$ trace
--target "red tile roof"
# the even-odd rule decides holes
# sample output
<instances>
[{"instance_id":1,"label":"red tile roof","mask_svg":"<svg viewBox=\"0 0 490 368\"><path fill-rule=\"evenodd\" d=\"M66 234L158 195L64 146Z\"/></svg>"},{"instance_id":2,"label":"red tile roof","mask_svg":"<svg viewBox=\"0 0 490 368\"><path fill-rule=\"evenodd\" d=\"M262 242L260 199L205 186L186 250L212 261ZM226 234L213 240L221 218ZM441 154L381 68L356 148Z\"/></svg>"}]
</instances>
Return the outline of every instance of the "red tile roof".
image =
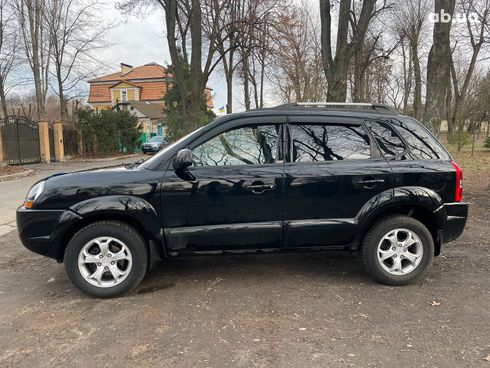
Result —
<instances>
[{"instance_id":1,"label":"red tile roof","mask_svg":"<svg viewBox=\"0 0 490 368\"><path fill-rule=\"evenodd\" d=\"M146 79L163 78L167 76L166 68L161 65L155 63L151 63L142 66L134 67L127 73L118 72L107 75L90 80L89 83L97 82L112 81L118 81L122 80L129 81L136 79Z\"/></svg>"}]
</instances>

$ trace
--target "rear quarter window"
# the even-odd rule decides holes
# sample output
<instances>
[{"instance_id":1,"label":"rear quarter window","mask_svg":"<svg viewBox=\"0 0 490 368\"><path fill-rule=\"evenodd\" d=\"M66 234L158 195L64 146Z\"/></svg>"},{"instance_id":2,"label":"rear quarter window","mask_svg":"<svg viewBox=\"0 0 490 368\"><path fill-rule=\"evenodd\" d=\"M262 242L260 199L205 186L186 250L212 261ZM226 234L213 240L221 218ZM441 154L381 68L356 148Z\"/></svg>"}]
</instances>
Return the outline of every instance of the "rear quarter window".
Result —
<instances>
[{"instance_id":1,"label":"rear quarter window","mask_svg":"<svg viewBox=\"0 0 490 368\"><path fill-rule=\"evenodd\" d=\"M374 121L366 121L366 124L374 138L384 157L388 158L392 158L400 155L405 152L407 148L405 144L393 127L386 123Z\"/></svg>"},{"instance_id":2,"label":"rear quarter window","mask_svg":"<svg viewBox=\"0 0 490 368\"><path fill-rule=\"evenodd\" d=\"M424 160L449 159L449 156L443 147L431 133L427 129L414 119L404 117L401 117L397 120L393 120L393 125L396 130L407 143L409 149L401 159Z\"/></svg>"}]
</instances>

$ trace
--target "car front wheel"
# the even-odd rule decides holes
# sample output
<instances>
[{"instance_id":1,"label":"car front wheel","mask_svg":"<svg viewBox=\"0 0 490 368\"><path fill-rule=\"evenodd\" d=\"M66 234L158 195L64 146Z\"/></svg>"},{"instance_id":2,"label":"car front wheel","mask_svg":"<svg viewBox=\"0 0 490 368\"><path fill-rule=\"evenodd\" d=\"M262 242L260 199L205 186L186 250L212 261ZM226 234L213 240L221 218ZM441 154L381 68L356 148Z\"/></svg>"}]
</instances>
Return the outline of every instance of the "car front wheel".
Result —
<instances>
[{"instance_id":1,"label":"car front wheel","mask_svg":"<svg viewBox=\"0 0 490 368\"><path fill-rule=\"evenodd\" d=\"M419 279L431 265L434 253L434 246L432 237L428 229L419 221L409 216L389 216L375 224L367 233L363 241L361 251L361 258L365 270L372 278L381 283L391 285L407 285Z\"/></svg>"},{"instance_id":2,"label":"car front wheel","mask_svg":"<svg viewBox=\"0 0 490 368\"><path fill-rule=\"evenodd\" d=\"M64 262L67 274L74 285L82 291L92 296L104 298L115 297L131 291L142 281L146 273L148 256L144 240L136 230L123 222L115 221L100 221L89 225L77 232L70 241L65 252Z\"/></svg>"}]
</instances>

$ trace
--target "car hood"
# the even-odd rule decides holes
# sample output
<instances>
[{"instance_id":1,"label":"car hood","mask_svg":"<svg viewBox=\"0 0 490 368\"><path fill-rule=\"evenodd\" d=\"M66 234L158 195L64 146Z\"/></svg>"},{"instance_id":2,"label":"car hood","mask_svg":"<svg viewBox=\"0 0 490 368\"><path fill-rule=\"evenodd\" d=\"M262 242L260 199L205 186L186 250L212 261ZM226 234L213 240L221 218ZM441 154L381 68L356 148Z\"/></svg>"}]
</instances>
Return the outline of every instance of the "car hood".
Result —
<instances>
[{"instance_id":1,"label":"car hood","mask_svg":"<svg viewBox=\"0 0 490 368\"><path fill-rule=\"evenodd\" d=\"M118 195L128 195L142 197L146 197L154 195L158 188L163 175L163 172L136 168L119 167L115 167L99 169L94 169L76 172L56 174L46 178L45 189L38 199L35 204L35 208L52 209L65 209L75 204L91 198L103 196Z\"/></svg>"}]
</instances>

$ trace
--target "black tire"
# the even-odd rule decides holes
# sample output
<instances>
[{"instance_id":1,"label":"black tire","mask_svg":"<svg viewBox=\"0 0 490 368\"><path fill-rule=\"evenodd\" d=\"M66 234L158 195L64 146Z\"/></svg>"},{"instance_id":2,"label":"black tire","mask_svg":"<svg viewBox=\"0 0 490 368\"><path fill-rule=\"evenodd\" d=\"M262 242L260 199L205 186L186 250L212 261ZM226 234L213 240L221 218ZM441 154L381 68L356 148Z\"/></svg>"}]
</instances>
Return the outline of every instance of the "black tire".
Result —
<instances>
[{"instance_id":1,"label":"black tire","mask_svg":"<svg viewBox=\"0 0 490 368\"><path fill-rule=\"evenodd\" d=\"M68 244L65 253L64 258L65 268L68 276L74 285L82 291L92 296L100 298L107 298L116 297L129 292L135 288L143 279L146 273L148 262L148 254L144 239L134 228L120 221L98 221L83 228L75 234ZM96 238L104 236L109 236L119 240L124 243L129 250L132 258L130 271L124 280L115 286L105 287L100 287L90 284L83 276L78 266L78 259L80 252L87 243Z\"/></svg>"},{"instance_id":2,"label":"black tire","mask_svg":"<svg viewBox=\"0 0 490 368\"><path fill-rule=\"evenodd\" d=\"M398 215L383 218L372 226L367 232L361 245L361 261L366 272L376 281L383 284L398 286L406 285L414 282L421 278L430 267L434 256L434 248L433 239L428 229L422 223L415 219L407 216ZM378 260L378 246L383 237L391 231L400 228L407 229L413 232L419 237L423 251L420 262L411 272L403 275L394 275L388 272L383 268Z\"/></svg>"}]
</instances>

